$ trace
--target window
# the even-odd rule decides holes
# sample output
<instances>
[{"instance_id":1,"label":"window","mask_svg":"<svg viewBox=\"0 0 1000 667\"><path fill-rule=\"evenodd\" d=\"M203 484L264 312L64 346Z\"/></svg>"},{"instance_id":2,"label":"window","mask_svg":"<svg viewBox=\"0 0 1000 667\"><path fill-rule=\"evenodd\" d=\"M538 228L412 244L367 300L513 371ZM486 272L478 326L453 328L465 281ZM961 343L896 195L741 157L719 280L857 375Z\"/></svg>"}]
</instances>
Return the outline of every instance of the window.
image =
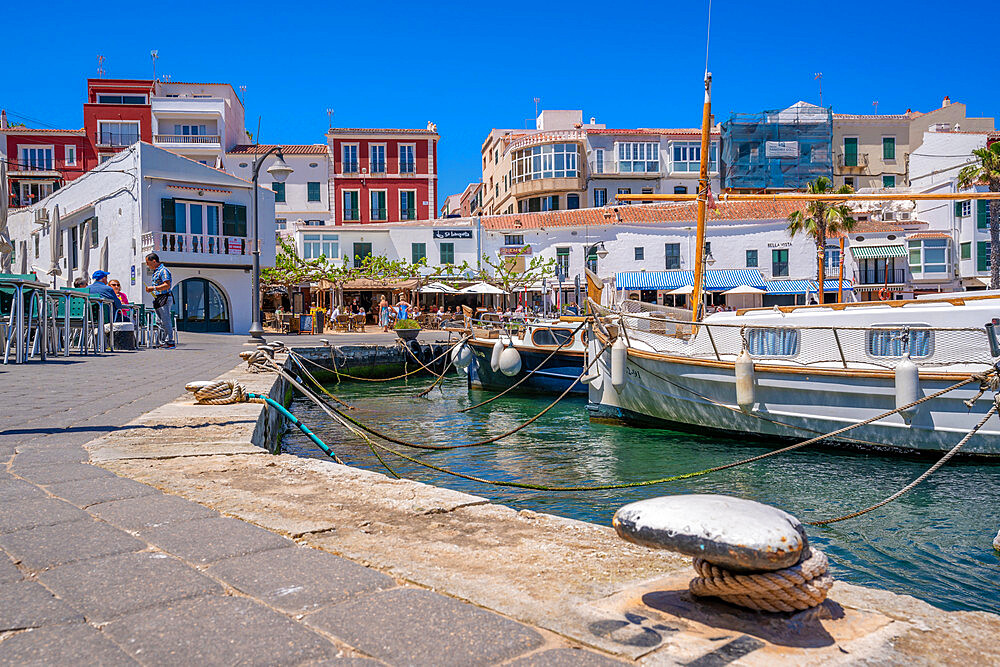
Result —
<instances>
[{"instance_id":1,"label":"window","mask_svg":"<svg viewBox=\"0 0 1000 667\"><path fill-rule=\"evenodd\" d=\"M53 183L28 182L20 182L21 197L20 195L20 206L27 206L37 202L52 194L53 190Z\"/></svg>"},{"instance_id":2,"label":"window","mask_svg":"<svg viewBox=\"0 0 1000 667\"><path fill-rule=\"evenodd\" d=\"M641 191L642 195L653 194L654 189L651 187L644 187ZM644 204L653 203L650 201L643 201Z\"/></svg>"},{"instance_id":3,"label":"window","mask_svg":"<svg viewBox=\"0 0 1000 667\"><path fill-rule=\"evenodd\" d=\"M644 260L644 247L634 247L634 261L640 261Z\"/></svg>"},{"instance_id":4,"label":"window","mask_svg":"<svg viewBox=\"0 0 1000 667\"><path fill-rule=\"evenodd\" d=\"M686 186L674 186L673 191L674 194L687 194L688 190Z\"/></svg>"},{"instance_id":5,"label":"window","mask_svg":"<svg viewBox=\"0 0 1000 667\"><path fill-rule=\"evenodd\" d=\"M359 209L359 191L355 190L343 190L343 219L347 221L356 221L360 220Z\"/></svg>"},{"instance_id":6,"label":"window","mask_svg":"<svg viewBox=\"0 0 1000 667\"><path fill-rule=\"evenodd\" d=\"M631 188L618 188L617 193L619 195L631 195ZM627 205L632 203L629 201L622 202Z\"/></svg>"},{"instance_id":7,"label":"window","mask_svg":"<svg viewBox=\"0 0 1000 667\"><path fill-rule=\"evenodd\" d=\"M146 95L119 95L97 94L97 104L137 105L143 105L147 103Z\"/></svg>"},{"instance_id":8,"label":"window","mask_svg":"<svg viewBox=\"0 0 1000 667\"><path fill-rule=\"evenodd\" d=\"M303 259L316 259L322 256L329 260L335 260L339 258L339 234L328 234L310 233L303 235Z\"/></svg>"},{"instance_id":9,"label":"window","mask_svg":"<svg viewBox=\"0 0 1000 667\"><path fill-rule=\"evenodd\" d=\"M578 194L568 194L566 197L566 208L570 210L580 209L580 198Z\"/></svg>"},{"instance_id":10,"label":"window","mask_svg":"<svg viewBox=\"0 0 1000 667\"><path fill-rule=\"evenodd\" d=\"M990 242L981 241L977 243L977 272L989 272L991 263Z\"/></svg>"},{"instance_id":11,"label":"window","mask_svg":"<svg viewBox=\"0 0 1000 667\"><path fill-rule=\"evenodd\" d=\"M844 163L844 167L858 167L858 137L845 137L843 149Z\"/></svg>"},{"instance_id":12,"label":"window","mask_svg":"<svg viewBox=\"0 0 1000 667\"><path fill-rule=\"evenodd\" d=\"M40 255L40 238L38 234L33 234L34 248L34 255L35 259L38 259Z\"/></svg>"},{"instance_id":13,"label":"window","mask_svg":"<svg viewBox=\"0 0 1000 667\"><path fill-rule=\"evenodd\" d=\"M665 270L675 270L681 268L680 245L679 243L667 243L665 246Z\"/></svg>"},{"instance_id":14,"label":"window","mask_svg":"<svg viewBox=\"0 0 1000 667\"><path fill-rule=\"evenodd\" d=\"M954 203L955 217L959 218L970 216L972 211L972 201L957 201Z\"/></svg>"},{"instance_id":15,"label":"window","mask_svg":"<svg viewBox=\"0 0 1000 667\"><path fill-rule=\"evenodd\" d=\"M445 265L451 265L455 263L455 257L454 242L442 242L439 247L440 259L440 264Z\"/></svg>"},{"instance_id":16,"label":"window","mask_svg":"<svg viewBox=\"0 0 1000 667\"><path fill-rule=\"evenodd\" d=\"M514 182L522 182L547 178L558 178L577 177L578 145L570 143L566 144L548 144L531 147L515 151L512 159Z\"/></svg>"},{"instance_id":17,"label":"window","mask_svg":"<svg viewBox=\"0 0 1000 667\"><path fill-rule=\"evenodd\" d=\"M286 194L285 183L279 182L273 182L271 188L275 194L275 203L286 203Z\"/></svg>"},{"instance_id":18,"label":"window","mask_svg":"<svg viewBox=\"0 0 1000 667\"><path fill-rule=\"evenodd\" d=\"M659 144L655 142L617 142L618 173L655 173L659 171Z\"/></svg>"},{"instance_id":19,"label":"window","mask_svg":"<svg viewBox=\"0 0 1000 667\"><path fill-rule=\"evenodd\" d=\"M287 229L287 218L276 218L275 221L277 230L283 230Z\"/></svg>"},{"instance_id":20,"label":"window","mask_svg":"<svg viewBox=\"0 0 1000 667\"><path fill-rule=\"evenodd\" d=\"M556 247L556 272L557 276L567 276L569 273L571 249L567 247Z\"/></svg>"},{"instance_id":21,"label":"window","mask_svg":"<svg viewBox=\"0 0 1000 667\"><path fill-rule=\"evenodd\" d=\"M895 137L882 137L882 156L883 160L895 160L896 152Z\"/></svg>"},{"instance_id":22,"label":"window","mask_svg":"<svg viewBox=\"0 0 1000 667\"><path fill-rule=\"evenodd\" d=\"M77 147L74 145L65 145L64 150L64 162L66 166L75 166L77 163Z\"/></svg>"},{"instance_id":23,"label":"window","mask_svg":"<svg viewBox=\"0 0 1000 667\"><path fill-rule=\"evenodd\" d=\"M967 260L971 259L971 242L964 242L960 244L961 260Z\"/></svg>"},{"instance_id":24,"label":"window","mask_svg":"<svg viewBox=\"0 0 1000 667\"><path fill-rule=\"evenodd\" d=\"M372 190L370 193L370 202L371 206L370 215L371 220L387 220L386 195L386 190Z\"/></svg>"},{"instance_id":25,"label":"window","mask_svg":"<svg viewBox=\"0 0 1000 667\"><path fill-rule=\"evenodd\" d=\"M532 331L531 341L533 345L540 347L557 347L564 344L567 344L574 339L574 332L570 329L549 329L539 328Z\"/></svg>"},{"instance_id":26,"label":"window","mask_svg":"<svg viewBox=\"0 0 1000 667\"><path fill-rule=\"evenodd\" d=\"M605 173L604 166L604 149L596 149L595 152L595 170L594 170L596 174L601 174Z\"/></svg>"},{"instance_id":27,"label":"window","mask_svg":"<svg viewBox=\"0 0 1000 667\"><path fill-rule=\"evenodd\" d=\"M99 133L98 144L106 146L127 147L139 141L139 122L99 122Z\"/></svg>"},{"instance_id":28,"label":"window","mask_svg":"<svg viewBox=\"0 0 1000 667\"><path fill-rule=\"evenodd\" d=\"M320 182L307 182L307 201L312 202L321 202Z\"/></svg>"},{"instance_id":29,"label":"window","mask_svg":"<svg viewBox=\"0 0 1000 667\"><path fill-rule=\"evenodd\" d=\"M411 260L414 265L426 259L426 243L411 243Z\"/></svg>"},{"instance_id":30,"label":"window","mask_svg":"<svg viewBox=\"0 0 1000 667\"><path fill-rule=\"evenodd\" d=\"M799 343L799 331L795 329L765 328L752 328L746 330L746 336L748 351L752 356L793 356L798 353Z\"/></svg>"},{"instance_id":31,"label":"window","mask_svg":"<svg viewBox=\"0 0 1000 667\"><path fill-rule=\"evenodd\" d=\"M984 200L978 200L976 203L977 211L976 213L977 229L989 229L989 218L990 214L989 211L990 201Z\"/></svg>"},{"instance_id":32,"label":"window","mask_svg":"<svg viewBox=\"0 0 1000 667\"><path fill-rule=\"evenodd\" d=\"M412 220L416 219L416 190L402 190L400 193L400 218L403 220Z\"/></svg>"},{"instance_id":33,"label":"window","mask_svg":"<svg viewBox=\"0 0 1000 667\"><path fill-rule=\"evenodd\" d=\"M207 136L207 130L205 125L174 124L174 134L177 136Z\"/></svg>"},{"instance_id":34,"label":"window","mask_svg":"<svg viewBox=\"0 0 1000 667\"><path fill-rule=\"evenodd\" d=\"M746 259L745 266L748 268L758 268L758 250L754 249L747 249L746 252Z\"/></svg>"},{"instance_id":35,"label":"window","mask_svg":"<svg viewBox=\"0 0 1000 667\"><path fill-rule=\"evenodd\" d=\"M324 221L322 220L306 220L305 223L306 226L324 226Z\"/></svg>"},{"instance_id":36,"label":"window","mask_svg":"<svg viewBox=\"0 0 1000 667\"><path fill-rule=\"evenodd\" d=\"M504 235L504 246L516 246L523 247L525 244L523 235Z\"/></svg>"},{"instance_id":37,"label":"window","mask_svg":"<svg viewBox=\"0 0 1000 667\"><path fill-rule=\"evenodd\" d=\"M411 144L400 144L399 146L400 156L399 173L407 173L411 174L415 173L415 145Z\"/></svg>"},{"instance_id":38,"label":"window","mask_svg":"<svg viewBox=\"0 0 1000 667\"><path fill-rule=\"evenodd\" d=\"M699 141L676 141L671 143L671 161L670 172L692 172L696 173L700 171L701 145ZM714 141L710 143L709 172L717 171L717 160L718 142Z\"/></svg>"},{"instance_id":39,"label":"window","mask_svg":"<svg viewBox=\"0 0 1000 667\"><path fill-rule=\"evenodd\" d=\"M102 153L100 154L99 155L99 163L102 164L106 162L112 158L114 154Z\"/></svg>"},{"instance_id":40,"label":"window","mask_svg":"<svg viewBox=\"0 0 1000 667\"><path fill-rule=\"evenodd\" d=\"M54 150L53 146L37 147L20 147L21 156L20 167L25 170L54 170L53 158Z\"/></svg>"},{"instance_id":41,"label":"window","mask_svg":"<svg viewBox=\"0 0 1000 667\"><path fill-rule=\"evenodd\" d=\"M789 251L786 249L772 249L772 277L787 277L789 274L789 268L788 263Z\"/></svg>"},{"instance_id":42,"label":"window","mask_svg":"<svg viewBox=\"0 0 1000 667\"><path fill-rule=\"evenodd\" d=\"M896 185L895 175L882 175L882 188L894 188Z\"/></svg>"},{"instance_id":43,"label":"window","mask_svg":"<svg viewBox=\"0 0 1000 667\"><path fill-rule=\"evenodd\" d=\"M344 144L342 147L342 173L358 173L359 169L358 164L358 144Z\"/></svg>"},{"instance_id":44,"label":"window","mask_svg":"<svg viewBox=\"0 0 1000 667\"><path fill-rule=\"evenodd\" d=\"M386 173L386 148L384 144L369 144L370 173Z\"/></svg>"},{"instance_id":45,"label":"window","mask_svg":"<svg viewBox=\"0 0 1000 667\"><path fill-rule=\"evenodd\" d=\"M948 239L938 239L908 240L909 261L911 273L946 273L948 269Z\"/></svg>"},{"instance_id":46,"label":"window","mask_svg":"<svg viewBox=\"0 0 1000 667\"><path fill-rule=\"evenodd\" d=\"M827 272L834 270L839 270L839 267L841 259L841 253L839 247L826 247L824 255L825 259L825 268Z\"/></svg>"},{"instance_id":47,"label":"window","mask_svg":"<svg viewBox=\"0 0 1000 667\"><path fill-rule=\"evenodd\" d=\"M594 206L597 207L602 207L606 205L607 201L607 188L598 188L594 190L593 196Z\"/></svg>"},{"instance_id":48,"label":"window","mask_svg":"<svg viewBox=\"0 0 1000 667\"><path fill-rule=\"evenodd\" d=\"M853 189L855 188L855 181L854 177L845 177L844 180L844 185L845 185Z\"/></svg>"},{"instance_id":49,"label":"window","mask_svg":"<svg viewBox=\"0 0 1000 667\"><path fill-rule=\"evenodd\" d=\"M99 247L99 235L98 218L95 216L89 219L91 227L91 231L90 246L94 248Z\"/></svg>"},{"instance_id":50,"label":"window","mask_svg":"<svg viewBox=\"0 0 1000 667\"><path fill-rule=\"evenodd\" d=\"M901 357L908 352L910 357L915 358L929 357L933 349L933 332L921 329L915 330L901 327L896 329L882 329L872 330L867 333L867 350L869 355L876 357ZM912 326L921 327L927 327L928 325L921 324Z\"/></svg>"}]
</instances>

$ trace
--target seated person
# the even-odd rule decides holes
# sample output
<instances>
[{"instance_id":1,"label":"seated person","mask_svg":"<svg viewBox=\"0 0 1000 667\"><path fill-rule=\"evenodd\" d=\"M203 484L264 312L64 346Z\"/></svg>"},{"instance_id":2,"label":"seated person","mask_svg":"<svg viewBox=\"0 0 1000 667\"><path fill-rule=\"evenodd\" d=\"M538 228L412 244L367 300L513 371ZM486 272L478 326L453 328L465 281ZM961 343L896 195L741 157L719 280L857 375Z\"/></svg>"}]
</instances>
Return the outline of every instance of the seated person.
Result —
<instances>
[{"instance_id":1,"label":"seated person","mask_svg":"<svg viewBox=\"0 0 1000 667\"><path fill-rule=\"evenodd\" d=\"M90 293L112 301L116 310L121 308L121 302L112 287L107 284L108 272L101 270L97 270L92 274L93 282L89 287Z\"/></svg>"},{"instance_id":2,"label":"seated person","mask_svg":"<svg viewBox=\"0 0 1000 667\"><path fill-rule=\"evenodd\" d=\"M73 288L87 288L87 280L85 276L81 276L74 279L73 284Z\"/></svg>"}]
</instances>

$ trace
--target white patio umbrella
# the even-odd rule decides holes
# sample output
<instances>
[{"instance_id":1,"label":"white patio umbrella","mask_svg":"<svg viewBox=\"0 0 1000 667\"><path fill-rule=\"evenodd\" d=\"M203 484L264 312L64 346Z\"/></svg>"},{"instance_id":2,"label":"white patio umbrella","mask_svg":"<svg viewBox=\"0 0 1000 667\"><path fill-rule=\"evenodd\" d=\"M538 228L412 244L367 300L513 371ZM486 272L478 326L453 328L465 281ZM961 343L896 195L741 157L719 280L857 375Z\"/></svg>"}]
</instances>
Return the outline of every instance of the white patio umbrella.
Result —
<instances>
[{"instance_id":1,"label":"white patio umbrella","mask_svg":"<svg viewBox=\"0 0 1000 667\"><path fill-rule=\"evenodd\" d=\"M480 282L469 286L460 290L460 293L469 294L505 295L507 292L499 288L484 282Z\"/></svg>"},{"instance_id":2,"label":"white patio umbrella","mask_svg":"<svg viewBox=\"0 0 1000 667\"><path fill-rule=\"evenodd\" d=\"M9 199L6 162L0 160L0 263L2 272L6 273L10 273L11 255L14 248L10 241L7 230L8 214L8 203Z\"/></svg>"},{"instance_id":3,"label":"white patio umbrella","mask_svg":"<svg viewBox=\"0 0 1000 667\"><path fill-rule=\"evenodd\" d=\"M60 217L58 203L53 208L49 222L50 252L50 266L46 274L54 277L63 274L59 265L61 245L60 242Z\"/></svg>"},{"instance_id":4,"label":"white patio umbrella","mask_svg":"<svg viewBox=\"0 0 1000 667\"><path fill-rule=\"evenodd\" d=\"M766 294L765 290L752 287L752 286L741 285L726 291L721 294L726 295L741 295Z\"/></svg>"},{"instance_id":5,"label":"white patio umbrella","mask_svg":"<svg viewBox=\"0 0 1000 667\"><path fill-rule=\"evenodd\" d=\"M420 288L417 292L424 293L450 293L452 294L460 292L455 288L440 282L433 282Z\"/></svg>"},{"instance_id":6,"label":"white patio umbrella","mask_svg":"<svg viewBox=\"0 0 1000 667\"><path fill-rule=\"evenodd\" d=\"M685 285L665 293L671 295L689 295L693 293L694 289L692 285Z\"/></svg>"},{"instance_id":7,"label":"white patio umbrella","mask_svg":"<svg viewBox=\"0 0 1000 667\"><path fill-rule=\"evenodd\" d=\"M723 295L727 297L726 304L733 307L744 308L753 307L757 305L761 302L760 295L767 293L763 290L745 285L741 285L723 292Z\"/></svg>"},{"instance_id":8,"label":"white patio umbrella","mask_svg":"<svg viewBox=\"0 0 1000 667\"><path fill-rule=\"evenodd\" d=\"M90 252L90 245L91 225L92 223L89 219L85 224L81 235L79 239L79 263L81 274L89 280L90 274L89 270Z\"/></svg>"},{"instance_id":9,"label":"white patio umbrella","mask_svg":"<svg viewBox=\"0 0 1000 667\"><path fill-rule=\"evenodd\" d=\"M100 269L106 272L109 271L109 248L108 239L106 236L102 243L100 251Z\"/></svg>"}]
</instances>

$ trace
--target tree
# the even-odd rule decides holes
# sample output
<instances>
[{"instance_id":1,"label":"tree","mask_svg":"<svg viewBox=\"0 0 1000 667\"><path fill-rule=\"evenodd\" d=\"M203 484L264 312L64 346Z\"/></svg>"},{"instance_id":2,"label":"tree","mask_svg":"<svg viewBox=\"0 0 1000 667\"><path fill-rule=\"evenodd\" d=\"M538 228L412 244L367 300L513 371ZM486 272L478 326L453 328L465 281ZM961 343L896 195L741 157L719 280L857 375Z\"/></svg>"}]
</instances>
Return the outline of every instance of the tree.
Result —
<instances>
[{"instance_id":1,"label":"tree","mask_svg":"<svg viewBox=\"0 0 1000 667\"><path fill-rule=\"evenodd\" d=\"M818 268L819 300L822 304L825 291L825 250L827 237L851 231L856 222L848 205L819 200L808 201L803 210L794 211L788 217L788 231L792 237L799 233L806 233L814 239L817 248ZM854 190L846 185L834 191L830 180L825 177L820 177L808 183L808 192L815 195L830 194L850 194Z\"/></svg>"},{"instance_id":2,"label":"tree","mask_svg":"<svg viewBox=\"0 0 1000 667\"><path fill-rule=\"evenodd\" d=\"M505 255L495 259L484 254L482 260L483 266L480 270L480 280L494 284L510 294L523 289L547 277L554 275L554 266L557 261L553 258L546 259L539 256L532 256L522 270L517 268L517 258L524 256L531 250L529 245L512 255Z\"/></svg>"},{"instance_id":3,"label":"tree","mask_svg":"<svg viewBox=\"0 0 1000 667\"><path fill-rule=\"evenodd\" d=\"M959 172L958 179L959 187L964 189L974 185L986 185L989 192L1000 192L1000 141L996 141L987 147L973 150L972 154L975 159L973 163L965 167ZM989 200L990 262L991 279L990 284L990 289L1000 289L1000 199Z\"/></svg>"}]
</instances>

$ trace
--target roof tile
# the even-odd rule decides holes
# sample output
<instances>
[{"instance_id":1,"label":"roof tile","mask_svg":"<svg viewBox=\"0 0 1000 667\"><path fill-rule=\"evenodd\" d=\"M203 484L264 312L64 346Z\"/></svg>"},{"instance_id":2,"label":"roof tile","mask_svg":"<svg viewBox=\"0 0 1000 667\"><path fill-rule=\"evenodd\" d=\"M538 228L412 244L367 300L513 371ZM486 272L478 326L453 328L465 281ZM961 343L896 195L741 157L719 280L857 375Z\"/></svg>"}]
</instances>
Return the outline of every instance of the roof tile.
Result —
<instances>
[{"instance_id":1,"label":"roof tile","mask_svg":"<svg viewBox=\"0 0 1000 667\"><path fill-rule=\"evenodd\" d=\"M313 154L326 154L328 148L326 144L311 144L309 145L280 145L282 153L290 155ZM262 154L275 147L275 145L238 145L227 151L228 154Z\"/></svg>"}]
</instances>

